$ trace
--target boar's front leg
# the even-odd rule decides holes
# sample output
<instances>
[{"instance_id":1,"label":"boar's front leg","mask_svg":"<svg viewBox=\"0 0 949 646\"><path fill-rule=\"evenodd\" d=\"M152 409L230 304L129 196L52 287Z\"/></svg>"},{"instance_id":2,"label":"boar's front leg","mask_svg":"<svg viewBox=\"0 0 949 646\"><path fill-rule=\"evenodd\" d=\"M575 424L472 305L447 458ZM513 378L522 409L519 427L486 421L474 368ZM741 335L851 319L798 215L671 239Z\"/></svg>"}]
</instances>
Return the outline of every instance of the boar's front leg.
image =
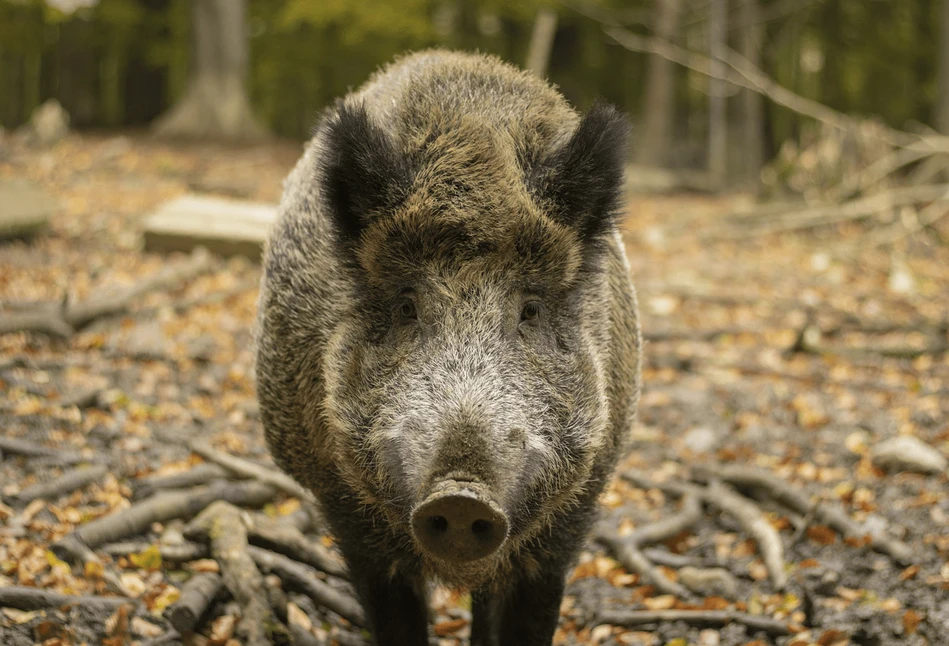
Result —
<instances>
[{"instance_id":1,"label":"boar's front leg","mask_svg":"<svg viewBox=\"0 0 949 646\"><path fill-rule=\"evenodd\" d=\"M531 577L522 574L506 594L499 596L483 591L473 593L471 646L551 646L558 623L560 607L563 595L567 564L548 564L539 576Z\"/></svg>"},{"instance_id":2,"label":"boar's front leg","mask_svg":"<svg viewBox=\"0 0 949 646\"><path fill-rule=\"evenodd\" d=\"M375 646L428 646L428 620L426 599L412 582L399 573L392 577L384 564L367 559L347 559L353 583L365 611L369 629Z\"/></svg>"}]
</instances>

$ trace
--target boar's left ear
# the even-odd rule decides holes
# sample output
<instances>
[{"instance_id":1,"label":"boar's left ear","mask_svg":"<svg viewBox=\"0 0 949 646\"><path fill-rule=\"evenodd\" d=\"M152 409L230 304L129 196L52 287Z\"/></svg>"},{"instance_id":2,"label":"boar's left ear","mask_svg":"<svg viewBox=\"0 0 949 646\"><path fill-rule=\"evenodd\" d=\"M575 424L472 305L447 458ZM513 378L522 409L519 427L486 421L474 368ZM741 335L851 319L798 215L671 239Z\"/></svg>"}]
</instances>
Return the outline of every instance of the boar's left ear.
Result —
<instances>
[{"instance_id":1,"label":"boar's left ear","mask_svg":"<svg viewBox=\"0 0 949 646\"><path fill-rule=\"evenodd\" d=\"M630 128L627 119L611 105L597 102L584 116L568 142L541 165L539 183L535 188L540 195L550 206L552 218L577 229L585 240L590 240L609 230L617 211L620 202Z\"/></svg>"},{"instance_id":2,"label":"boar's left ear","mask_svg":"<svg viewBox=\"0 0 949 646\"><path fill-rule=\"evenodd\" d=\"M355 242L373 216L384 210L395 208L406 198L412 182L412 175L406 157L399 154L391 138L379 127L372 122L364 106L339 103L323 125L325 147L318 166L318 180L337 228L344 241Z\"/></svg>"}]
</instances>

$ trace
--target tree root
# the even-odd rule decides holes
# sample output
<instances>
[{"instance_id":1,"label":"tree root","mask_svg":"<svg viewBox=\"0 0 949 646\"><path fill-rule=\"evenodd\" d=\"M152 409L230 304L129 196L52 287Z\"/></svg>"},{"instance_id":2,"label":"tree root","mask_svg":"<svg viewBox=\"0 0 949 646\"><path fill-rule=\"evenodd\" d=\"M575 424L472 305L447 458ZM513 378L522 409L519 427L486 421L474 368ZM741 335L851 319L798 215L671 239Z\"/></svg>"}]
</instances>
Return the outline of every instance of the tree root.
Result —
<instances>
[{"instance_id":1,"label":"tree root","mask_svg":"<svg viewBox=\"0 0 949 646\"><path fill-rule=\"evenodd\" d=\"M792 628L785 623L763 616L730 611L674 610L646 611L608 610L600 612L597 623L628 627L667 622L684 622L691 625L702 626L710 625L721 626L733 623L739 623L755 630L763 631L773 636L784 636L792 634Z\"/></svg>"},{"instance_id":2,"label":"tree root","mask_svg":"<svg viewBox=\"0 0 949 646\"><path fill-rule=\"evenodd\" d=\"M630 536L622 537L602 531L597 532L596 538L607 547L627 570L638 574L646 581L653 584L660 593L673 595L684 598L691 597L690 593L686 587L670 579L647 558L641 548L646 545L663 541L688 529L701 519L701 508L698 497L690 493L684 496L682 502L682 509L678 514L644 526L636 530Z\"/></svg>"},{"instance_id":3,"label":"tree root","mask_svg":"<svg viewBox=\"0 0 949 646\"><path fill-rule=\"evenodd\" d=\"M90 595L72 595L62 594L39 588L16 586L0 587L0 607L12 608L25 611L74 606L94 607L99 609L114 610L126 605L137 606L139 602L131 598L98 596Z\"/></svg>"},{"instance_id":4,"label":"tree root","mask_svg":"<svg viewBox=\"0 0 949 646\"><path fill-rule=\"evenodd\" d=\"M161 476L149 476L132 481L132 496L135 500L149 497L160 491L188 488L208 484L214 481L228 479L231 473L217 464L206 463L197 465L193 468L184 472Z\"/></svg>"},{"instance_id":5,"label":"tree root","mask_svg":"<svg viewBox=\"0 0 949 646\"><path fill-rule=\"evenodd\" d=\"M290 587L299 590L308 596L316 603L334 612L357 626L365 626L366 622L364 612L357 600L349 595L339 591L320 580L317 574L312 568L275 553L252 546L248 548L250 555L263 571L277 575Z\"/></svg>"},{"instance_id":6,"label":"tree root","mask_svg":"<svg viewBox=\"0 0 949 646\"><path fill-rule=\"evenodd\" d=\"M72 533L50 547L60 559L75 562L85 549L94 548L107 542L112 542L145 532L153 523L179 518L190 518L201 511L214 501L220 500L245 506L258 507L271 500L276 492L274 488L258 482L243 482L239 483L221 483L205 488L184 491L164 492L112 515L97 519L81 526Z\"/></svg>"},{"instance_id":7,"label":"tree root","mask_svg":"<svg viewBox=\"0 0 949 646\"><path fill-rule=\"evenodd\" d=\"M213 448L206 440L200 439L190 442L190 450L207 460L217 464L231 472L245 478L252 478L260 482L265 483L304 502L313 501L313 495L290 477L285 474L223 452Z\"/></svg>"},{"instance_id":8,"label":"tree root","mask_svg":"<svg viewBox=\"0 0 949 646\"><path fill-rule=\"evenodd\" d=\"M178 266L168 267L130 287L108 290L85 301L74 303L50 304L38 306L32 311L19 312L0 316L0 334L24 331L37 332L60 338L69 338L77 330L100 318L125 313L135 299L154 291L171 289L210 270L213 266L212 257L204 247L197 247L187 262Z\"/></svg>"},{"instance_id":9,"label":"tree root","mask_svg":"<svg viewBox=\"0 0 949 646\"><path fill-rule=\"evenodd\" d=\"M18 505L26 504L40 498L52 500L88 485L102 478L107 473L107 467L103 465L98 465L86 468L80 468L66 473L50 482L41 482L25 488L10 498Z\"/></svg>"},{"instance_id":10,"label":"tree root","mask_svg":"<svg viewBox=\"0 0 949 646\"><path fill-rule=\"evenodd\" d=\"M768 522L755 504L729 488L714 481L707 487L686 483L654 483L640 475L632 472L624 472L620 476L641 488L657 488L673 495L683 496L694 495L705 504L715 506L736 518L747 534L754 538L767 568L772 582L776 589L781 590L787 585L787 578L784 568L784 549L779 535Z\"/></svg>"},{"instance_id":11,"label":"tree root","mask_svg":"<svg viewBox=\"0 0 949 646\"><path fill-rule=\"evenodd\" d=\"M711 469L715 476L737 487L751 487L760 489L779 502L797 513L806 515L810 512L817 521L824 524L845 537L855 539L865 538L866 534L839 506L826 502L815 507L804 493L789 484L762 470L743 466L726 466ZM913 562L912 548L907 544L897 539L889 539L877 536L870 536L870 546L877 551L891 557L898 563L905 566Z\"/></svg>"},{"instance_id":12,"label":"tree root","mask_svg":"<svg viewBox=\"0 0 949 646\"><path fill-rule=\"evenodd\" d=\"M705 502L716 506L735 518L749 536L755 539L773 584L777 590L783 590L787 584L787 577L785 570L784 550L779 534L768 522L760 510L754 503L720 482L712 481L704 495Z\"/></svg>"},{"instance_id":13,"label":"tree root","mask_svg":"<svg viewBox=\"0 0 949 646\"><path fill-rule=\"evenodd\" d=\"M299 529L287 522L252 516L247 516L247 522L249 538L251 543L311 566L325 573L342 578L347 578L348 574L344 563L322 545L307 538Z\"/></svg>"},{"instance_id":14,"label":"tree root","mask_svg":"<svg viewBox=\"0 0 949 646\"><path fill-rule=\"evenodd\" d=\"M220 574L208 572L195 574L181 589L181 595L177 601L166 609L164 615L178 632L182 634L192 632L200 619L225 585Z\"/></svg>"},{"instance_id":15,"label":"tree root","mask_svg":"<svg viewBox=\"0 0 949 646\"><path fill-rule=\"evenodd\" d=\"M212 503L192 520L185 529L185 534L190 537L202 536L208 540L213 557L220 563L223 584L241 607L241 617L237 627L237 633L246 646L270 646L275 643L290 643L289 631L274 615L271 609L263 576L250 556L246 529L241 510L228 502L219 500Z\"/></svg>"},{"instance_id":16,"label":"tree root","mask_svg":"<svg viewBox=\"0 0 949 646\"><path fill-rule=\"evenodd\" d=\"M192 561L209 557L209 553L206 545L190 542L186 542L180 545L158 545L159 552L163 561L178 563ZM152 547L154 543L142 542L124 542L120 543L110 543L99 548L102 553L112 556L123 556L140 553Z\"/></svg>"}]
</instances>

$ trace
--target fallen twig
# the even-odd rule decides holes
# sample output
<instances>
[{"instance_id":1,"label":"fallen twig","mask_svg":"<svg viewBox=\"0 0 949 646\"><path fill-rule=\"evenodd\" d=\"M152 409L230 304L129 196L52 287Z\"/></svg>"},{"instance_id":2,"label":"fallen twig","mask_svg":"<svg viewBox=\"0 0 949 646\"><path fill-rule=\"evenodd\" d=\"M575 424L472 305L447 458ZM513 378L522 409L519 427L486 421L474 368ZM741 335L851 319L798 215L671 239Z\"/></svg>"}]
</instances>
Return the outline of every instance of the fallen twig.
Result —
<instances>
[{"instance_id":1,"label":"fallen twig","mask_svg":"<svg viewBox=\"0 0 949 646\"><path fill-rule=\"evenodd\" d=\"M199 619L203 616L222 588L224 583L220 574L209 572L197 574L187 581L181 589L181 595L178 600L167 608L164 615L178 632L183 634L193 631Z\"/></svg>"},{"instance_id":2,"label":"fallen twig","mask_svg":"<svg viewBox=\"0 0 949 646\"><path fill-rule=\"evenodd\" d=\"M107 290L82 302L44 305L38 307L33 311L24 311L0 316L0 334L23 331L38 332L62 338L68 338L77 330L97 319L126 312L134 300L153 291L173 288L210 270L213 266L212 257L204 247L197 247L188 261L178 266L168 267L132 286Z\"/></svg>"},{"instance_id":3,"label":"fallen twig","mask_svg":"<svg viewBox=\"0 0 949 646\"><path fill-rule=\"evenodd\" d=\"M318 578L317 573L310 567L275 553L252 546L248 548L252 558L263 571L275 574L287 583L288 587L294 587L308 596L316 603L334 612L356 625L365 626L364 612L356 599L335 589Z\"/></svg>"},{"instance_id":4,"label":"fallen twig","mask_svg":"<svg viewBox=\"0 0 949 646\"><path fill-rule=\"evenodd\" d=\"M806 514L813 508L814 518L847 538L858 539L865 537L866 533L838 506L825 501L815 508L805 494L788 483L760 469L746 466L723 466L713 468L715 476L737 487L753 487L762 489L775 499L789 508L801 514ZM870 535L870 546L875 550L889 556L902 565L910 565L913 561L912 547L897 539L891 539Z\"/></svg>"},{"instance_id":5,"label":"fallen twig","mask_svg":"<svg viewBox=\"0 0 949 646\"><path fill-rule=\"evenodd\" d=\"M739 623L755 630L760 630L774 636L788 635L792 633L791 629L787 624L768 617L731 611L677 610L676 609L653 611L607 610L601 612L598 617L598 623L627 627L638 626L663 622L684 622L692 625L703 626L707 625L720 626L732 623Z\"/></svg>"},{"instance_id":6,"label":"fallen twig","mask_svg":"<svg viewBox=\"0 0 949 646\"><path fill-rule=\"evenodd\" d=\"M344 564L322 545L309 539L298 529L288 522L257 516L248 516L247 521L249 540L253 544L284 555L292 559L312 566L325 573L346 579L348 574Z\"/></svg>"},{"instance_id":7,"label":"fallen twig","mask_svg":"<svg viewBox=\"0 0 949 646\"><path fill-rule=\"evenodd\" d=\"M114 514L97 519L80 526L71 534L53 544L51 548L58 557L67 561L76 561L83 548L87 549L145 532L155 522L161 522L176 518L190 518L215 501L224 501L245 506L261 506L273 498L275 489L262 483L252 482L220 483L209 487L183 491L163 492Z\"/></svg>"},{"instance_id":8,"label":"fallen twig","mask_svg":"<svg viewBox=\"0 0 949 646\"><path fill-rule=\"evenodd\" d=\"M785 570L784 551L780 536L765 518L756 505L727 486L717 481L712 481L704 495L705 501L718 507L736 518L746 533L755 539L775 589L783 590L788 582Z\"/></svg>"},{"instance_id":9,"label":"fallen twig","mask_svg":"<svg viewBox=\"0 0 949 646\"><path fill-rule=\"evenodd\" d=\"M240 476L247 478L252 478L260 482L268 484L302 501L313 502L314 498L312 494L287 475L215 449L206 440L198 439L190 443L191 450L207 460L211 461Z\"/></svg>"},{"instance_id":10,"label":"fallen twig","mask_svg":"<svg viewBox=\"0 0 949 646\"><path fill-rule=\"evenodd\" d=\"M241 617L236 630L243 643L249 646L270 646L276 641L289 643L290 638L287 630L272 613L269 602L263 577L249 554L246 529L241 510L228 502L216 501L211 504L188 524L184 533L189 537L203 536L208 540L213 557L220 563L223 584L241 607Z\"/></svg>"},{"instance_id":11,"label":"fallen twig","mask_svg":"<svg viewBox=\"0 0 949 646\"><path fill-rule=\"evenodd\" d=\"M163 561L176 563L192 561L209 557L209 553L206 545L192 542L186 542L179 545L158 545L159 552ZM152 547L152 543L138 541L140 542L133 542L110 543L99 548L102 553L112 556L123 556L140 553Z\"/></svg>"},{"instance_id":12,"label":"fallen twig","mask_svg":"<svg viewBox=\"0 0 949 646\"><path fill-rule=\"evenodd\" d=\"M781 591L786 585L787 581L784 565L783 548L780 537L767 521L754 503L719 482L714 481L706 488L683 482L668 482L656 483L633 471L625 471L619 476L638 487L647 489L654 488L679 496L690 494L697 496L703 503L716 506L737 519L747 534L755 539L774 586Z\"/></svg>"},{"instance_id":13,"label":"fallen twig","mask_svg":"<svg viewBox=\"0 0 949 646\"><path fill-rule=\"evenodd\" d=\"M92 595L68 595L34 587L10 586L0 588L0 607L13 608L26 611L73 606L94 607L99 609L114 610L125 605L137 605L138 601L131 598L98 596Z\"/></svg>"},{"instance_id":14,"label":"fallen twig","mask_svg":"<svg viewBox=\"0 0 949 646\"><path fill-rule=\"evenodd\" d=\"M188 488L208 484L217 480L225 480L232 474L217 464L205 463L197 465L193 468L183 472L167 475L157 475L136 479L131 482L133 499L140 499L148 497L160 491Z\"/></svg>"},{"instance_id":15,"label":"fallen twig","mask_svg":"<svg viewBox=\"0 0 949 646\"><path fill-rule=\"evenodd\" d=\"M627 570L638 574L645 580L654 585L661 594L671 594L685 598L691 596L686 587L670 579L657 568L643 552L641 548L645 545L663 541L686 530L698 522L701 516L701 508L698 497L690 493L683 497L681 511L677 514L639 528L625 538L606 531L598 531L596 535L597 540L604 544Z\"/></svg>"},{"instance_id":16,"label":"fallen twig","mask_svg":"<svg viewBox=\"0 0 949 646\"><path fill-rule=\"evenodd\" d=\"M60 455L60 451L18 438L8 437L0 437L0 450L12 454L16 454L31 457L47 456L50 457Z\"/></svg>"},{"instance_id":17,"label":"fallen twig","mask_svg":"<svg viewBox=\"0 0 949 646\"><path fill-rule=\"evenodd\" d=\"M107 472L107 467L103 465L96 465L90 467L77 469L67 472L50 482L41 482L25 488L9 498L17 504L26 504L37 499L54 499L86 486L102 478Z\"/></svg>"}]
</instances>

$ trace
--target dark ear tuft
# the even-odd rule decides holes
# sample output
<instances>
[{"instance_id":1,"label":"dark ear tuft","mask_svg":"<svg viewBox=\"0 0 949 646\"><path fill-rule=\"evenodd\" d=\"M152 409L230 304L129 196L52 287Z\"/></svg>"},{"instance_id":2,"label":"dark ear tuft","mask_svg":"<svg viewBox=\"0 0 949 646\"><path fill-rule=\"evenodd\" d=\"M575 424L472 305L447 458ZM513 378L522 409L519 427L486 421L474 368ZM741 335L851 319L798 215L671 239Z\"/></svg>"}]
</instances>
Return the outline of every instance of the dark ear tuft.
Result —
<instances>
[{"instance_id":1,"label":"dark ear tuft","mask_svg":"<svg viewBox=\"0 0 949 646\"><path fill-rule=\"evenodd\" d=\"M373 215L381 210L395 208L406 198L412 181L411 171L405 158L398 154L392 141L382 129L372 123L364 106L350 106L340 102L325 124L325 150L319 162L319 181L338 229L344 240L355 241Z\"/></svg>"},{"instance_id":2,"label":"dark ear tuft","mask_svg":"<svg viewBox=\"0 0 949 646\"><path fill-rule=\"evenodd\" d=\"M597 102L583 117L568 143L552 155L543 166L541 186L537 187L541 198L547 200L552 209L550 216L579 230L584 239L591 239L607 231L612 223L620 202L630 129L627 119L611 105Z\"/></svg>"}]
</instances>

